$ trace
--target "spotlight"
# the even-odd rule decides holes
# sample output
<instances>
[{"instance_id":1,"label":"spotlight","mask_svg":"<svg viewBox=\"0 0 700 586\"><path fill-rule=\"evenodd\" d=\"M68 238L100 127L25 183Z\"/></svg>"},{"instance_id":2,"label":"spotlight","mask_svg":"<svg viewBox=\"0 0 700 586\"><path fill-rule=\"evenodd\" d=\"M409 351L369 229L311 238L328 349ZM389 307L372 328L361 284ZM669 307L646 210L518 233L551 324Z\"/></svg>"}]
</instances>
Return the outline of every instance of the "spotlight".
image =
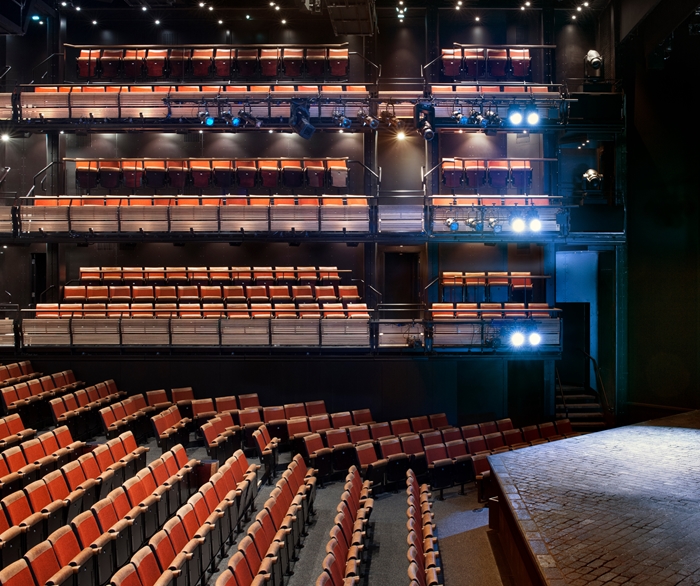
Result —
<instances>
[{"instance_id":1,"label":"spotlight","mask_svg":"<svg viewBox=\"0 0 700 586\"><path fill-rule=\"evenodd\" d=\"M98 24L96 20L93 20L92 23L93 25L97 25Z\"/></svg>"},{"instance_id":2,"label":"spotlight","mask_svg":"<svg viewBox=\"0 0 700 586\"><path fill-rule=\"evenodd\" d=\"M527 223L528 227L531 232L537 232L541 231L542 225L541 221L538 214L536 210L532 210L532 211L528 213L527 219Z\"/></svg>"},{"instance_id":3,"label":"spotlight","mask_svg":"<svg viewBox=\"0 0 700 586\"><path fill-rule=\"evenodd\" d=\"M522 332L516 331L511 334L510 341L511 345L515 347L520 347L524 344L525 340L525 336Z\"/></svg>"},{"instance_id":4,"label":"spotlight","mask_svg":"<svg viewBox=\"0 0 700 586\"><path fill-rule=\"evenodd\" d=\"M380 113L380 119L382 123L386 124L389 128L393 128L399 130L403 129L403 122L396 117L394 113L385 110Z\"/></svg>"},{"instance_id":5,"label":"spotlight","mask_svg":"<svg viewBox=\"0 0 700 586\"><path fill-rule=\"evenodd\" d=\"M406 137L405 132L403 131L399 131L396 135L397 140L403 141Z\"/></svg>"},{"instance_id":6,"label":"spotlight","mask_svg":"<svg viewBox=\"0 0 700 586\"><path fill-rule=\"evenodd\" d=\"M491 218L488 220L488 224L494 233L500 233L502 230L502 226L497 218Z\"/></svg>"},{"instance_id":7,"label":"spotlight","mask_svg":"<svg viewBox=\"0 0 700 586\"><path fill-rule=\"evenodd\" d=\"M469 218L466 223L470 228L477 232L483 232L484 225L482 220L478 218Z\"/></svg>"},{"instance_id":8,"label":"spotlight","mask_svg":"<svg viewBox=\"0 0 700 586\"><path fill-rule=\"evenodd\" d=\"M332 112L332 117L333 123L341 127L346 129L351 127L352 121L343 114L343 112L337 110Z\"/></svg>"},{"instance_id":9,"label":"spotlight","mask_svg":"<svg viewBox=\"0 0 700 586\"><path fill-rule=\"evenodd\" d=\"M532 332L528 337L529 344L532 346L538 346L541 342L541 338L540 334L536 332Z\"/></svg>"},{"instance_id":10,"label":"spotlight","mask_svg":"<svg viewBox=\"0 0 700 586\"><path fill-rule=\"evenodd\" d=\"M234 126L253 126L257 128L261 128L263 121L254 116L249 112L245 110L239 110L237 117L232 121Z\"/></svg>"},{"instance_id":11,"label":"spotlight","mask_svg":"<svg viewBox=\"0 0 700 586\"><path fill-rule=\"evenodd\" d=\"M198 113L198 117L201 123L204 124L206 120L209 116L209 112L207 111L199 111Z\"/></svg>"},{"instance_id":12,"label":"spotlight","mask_svg":"<svg viewBox=\"0 0 700 586\"><path fill-rule=\"evenodd\" d=\"M155 20L155 25L160 25L160 20Z\"/></svg>"},{"instance_id":13,"label":"spotlight","mask_svg":"<svg viewBox=\"0 0 700 586\"><path fill-rule=\"evenodd\" d=\"M77 6L75 7L76 11L80 11L81 9L81 7L79 6Z\"/></svg>"},{"instance_id":14,"label":"spotlight","mask_svg":"<svg viewBox=\"0 0 700 586\"><path fill-rule=\"evenodd\" d=\"M207 116L205 120L205 125L209 127L213 126L215 122L215 121L214 117L210 116Z\"/></svg>"},{"instance_id":15,"label":"spotlight","mask_svg":"<svg viewBox=\"0 0 700 586\"><path fill-rule=\"evenodd\" d=\"M291 100L289 124L292 129L303 138L308 140L315 133L315 128L310 122L310 114L308 108L308 102L305 100Z\"/></svg>"},{"instance_id":16,"label":"spotlight","mask_svg":"<svg viewBox=\"0 0 700 586\"><path fill-rule=\"evenodd\" d=\"M247 14L245 18L247 19L245 20L250 20L250 15Z\"/></svg>"},{"instance_id":17,"label":"spotlight","mask_svg":"<svg viewBox=\"0 0 700 586\"><path fill-rule=\"evenodd\" d=\"M2 142L6 142L9 141L10 137L8 134L3 134L0 136L0 140L2 140Z\"/></svg>"},{"instance_id":18,"label":"spotlight","mask_svg":"<svg viewBox=\"0 0 700 586\"><path fill-rule=\"evenodd\" d=\"M515 213L510 216L509 222L512 230L517 233L522 233L526 227L526 223L523 217L519 213Z\"/></svg>"},{"instance_id":19,"label":"spotlight","mask_svg":"<svg viewBox=\"0 0 700 586\"><path fill-rule=\"evenodd\" d=\"M602 185L603 175L594 169L589 169L583 174L584 184L584 190L597 190L601 189Z\"/></svg>"},{"instance_id":20,"label":"spotlight","mask_svg":"<svg viewBox=\"0 0 700 586\"><path fill-rule=\"evenodd\" d=\"M415 126L420 135L427 141L431 141L435 136L434 124L435 112L434 106L429 103L418 103L414 109L414 120Z\"/></svg>"},{"instance_id":21,"label":"spotlight","mask_svg":"<svg viewBox=\"0 0 700 586\"><path fill-rule=\"evenodd\" d=\"M472 110L469 116L469 124L476 125L481 125L484 118L482 113L478 111L474 110Z\"/></svg>"},{"instance_id":22,"label":"spotlight","mask_svg":"<svg viewBox=\"0 0 700 586\"><path fill-rule=\"evenodd\" d=\"M357 115L357 119L361 121L363 126L367 126L371 129L374 130L378 129L380 125L380 121L376 118L370 115L365 113L363 110L359 110Z\"/></svg>"},{"instance_id":23,"label":"spotlight","mask_svg":"<svg viewBox=\"0 0 700 586\"><path fill-rule=\"evenodd\" d=\"M457 219L453 218L450 217L445 220L445 224L449 229L450 231L454 232L458 231L459 227L459 223Z\"/></svg>"},{"instance_id":24,"label":"spotlight","mask_svg":"<svg viewBox=\"0 0 700 586\"><path fill-rule=\"evenodd\" d=\"M480 122L480 125L485 128L486 127L497 127L502 125L502 121L496 112L489 110L483 116Z\"/></svg>"},{"instance_id":25,"label":"spotlight","mask_svg":"<svg viewBox=\"0 0 700 586\"><path fill-rule=\"evenodd\" d=\"M456 121L459 125L464 126L468 125L470 122L470 118L469 116L465 116L462 112L457 110L453 112L451 118Z\"/></svg>"},{"instance_id":26,"label":"spotlight","mask_svg":"<svg viewBox=\"0 0 700 586\"><path fill-rule=\"evenodd\" d=\"M233 117L231 112L223 112L225 113L221 113L221 117L225 124L232 124L233 120Z\"/></svg>"},{"instance_id":27,"label":"spotlight","mask_svg":"<svg viewBox=\"0 0 700 586\"><path fill-rule=\"evenodd\" d=\"M604 64L604 60L600 53L594 50L589 50L584 57L584 77L597 77L601 75ZM589 72L589 69L597 73L594 75Z\"/></svg>"},{"instance_id":28,"label":"spotlight","mask_svg":"<svg viewBox=\"0 0 700 586\"><path fill-rule=\"evenodd\" d=\"M523 115L520 106L514 104L509 107L507 117L507 118L511 125L517 126L521 124L523 120Z\"/></svg>"},{"instance_id":29,"label":"spotlight","mask_svg":"<svg viewBox=\"0 0 700 586\"><path fill-rule=\"evenodd\" d=\"M531 104L526 107L525 112L525 118L528 125L532 126L537 125L540 121L540 116L536 107L535 104Z\"/></svg>"},{"instance_id":30,"label":"spotlight","mask_svg":"<svg viewBox=\"0 0 700 586\"><path fill-rule=\"evenodd\" d=\"M142 5L142 11L147 11L148 7L144 5L143 7Z\"/></svg>"}]
</instances>

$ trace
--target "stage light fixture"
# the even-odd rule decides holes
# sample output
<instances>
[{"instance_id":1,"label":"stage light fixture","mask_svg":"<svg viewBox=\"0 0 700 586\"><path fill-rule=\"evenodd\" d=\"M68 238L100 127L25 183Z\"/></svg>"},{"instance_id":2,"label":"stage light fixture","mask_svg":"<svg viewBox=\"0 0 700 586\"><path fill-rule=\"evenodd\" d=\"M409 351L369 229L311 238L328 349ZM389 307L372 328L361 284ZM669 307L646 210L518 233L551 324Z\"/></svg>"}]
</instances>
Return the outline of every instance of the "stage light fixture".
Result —
<instances>
[{"instance_id":1,"label":"stage light fixture","mask_svg":"<svg viewBox=\"0 0 700 586\"><path fill-rule=\"evenodd\" d=\"M472 110L470 113L469 118L469 124L476 125L481 125L483 120L483 114L480 112L476 110Z\"/></svg>"},{"instance_id":2,"label":"stage light fixture","mask_svg":"<svg viewBox=\"0 0 700 586\"><path fill-rule=\"evenodd\" d=\"M399 131L396 135L397 140L403 141L406 137L406 135L404 131Z\"/></svg>"},{"instance_id":3,"label":"stage light fixture","mask_svg":"<svg viewBox=\"0 0 700 586\"><path fill-rule=\"evenodd\" d=\"M41 19L40 18L38 15L34 15L31 17L33 21L37 21Z\"/></svg>"},{"instance_id":4,"label":"stage light fixture","mask_svg":"<svg viewBox=\"0 0 700 586\"><path fill-rule=\"evenodd\" d=\"M419 102L414 109L414 124L419 134L427 141L433 140L436 134L434 129L435 109L431 103L427 102Z\"/></svg>"},{"instance_id":5,"label":"stage light fixture","mask_svg":"<svg viewBox=\"0 0 700 586\"><path fill-rule=\"evenodd\" d=\"M461 111L457 110L453 112L451 118L454 120L461 126L467 126L470 122L470 117L465 115Z\"/></svg>"},{"instance_id":6,"label":"stage light fixture","mask_svg":"<svg viewBox=\"0 0 700 586\"><path fill-rule=\"evenodd\" d=\"M490 127L499 127L502 125L502 121L496 112L489 110L483 114L480 124L483 128Z\"/></svg>"},{"instance_id":7,"label":"stage light fixture","mask_svg":"<svg viewBox=\"0 0 700 586\"><path fill-rule=\"evenodd\" d=\"M586 66L596 71L602 69L604 63L603 58L600 53L594 50L589 50L584 58L584 62Z\"/></svg>"},{"instance_id":8,"label":"stage light fixture","mask_svg":"<svg viewBox=\"0 0 700 586\"><path fill-rule=\"evenodd\" d=\"M249 111L243 110L239 110L237 117L242 123L237 124L236 126L254 126L255 128L259 128L263 125L263 121L253 115Z\"/></svg>"},{"instance_id":9,"label":"stage light fixture","mask_svg":"<svg viewBox=\"0 0 700 586\"><path fill-rule=\"evenodd\" d=\"M199 111L198 113L198 117L200 121L200 123L204 124L206 120L209 116L209 112L207 111Z\"/></svg>"},{"instance_id":10,"label":"stage light fixture","mask_svg":"<svg viewBox=\"0 0 700 586\"><path fill-rule=\"evenodd\" d=\"M507 117L508 121L513 125L516 126L520 125L523 121L523 114L520 106L514 104L509 107Z\"/></svg>"},{"instance_id":11,"label":"stage light fixture","mask_svg":"<svg viewBox=\"0 0 700 586\"><path fill-rule=\"evenodd\" d=\"M540 115L535 104L531 104L526 107L525 112L525 118L528 125L533 126L539 124L540 120Z\"/></svg>"},{"instance_id":12,"label":"stage light fixture","mask_svg":"<svg viewBox=\"0 0 700 586\"><path fill-rule=\"evenodd\" d=\"M516 331L511 334L510 338L510 342L513 347L520 347L524 344L525 340L525 336L521 331Z\"/></svg>"},{"instance_id":13,"label":"stage light fixture","mask_svg":"<svg viewBox=\"0 0 700 586\"><path fill-rule=\"evenodd\" d=\"M403 127L403 122L397 118L393 112L389 112L388 110L385 110L380 113L380 118L381 122L385 124L389 127L400 131Z\"/></svg>"},{"instance_id":14,"label":"stage light fixture","mask_svg":"<svg viewBox=\"0 0 700 586\"><path fill-rule=\"evenodd\" d=\"M541 342L541 335L537 332L533 332L529 334L528 339L530 345L533 346L538 346Z\"/></svg>"},{"instance_id":15,"label":"stage light fixture","mask_svg":"<svg viewBox=\"0 0 700 586\"><path fill-rule=\"evenodd\" d=\"M360 109L357 114L357 119L361 122L363 126L367 126L373 130L379 129L380 124L380 120L364 112L364 110Z\"/></svg>"},{"instance_id":16,"label":"stage light fixture","mask_svg":"<svg viewBox=\"0 0 700 586\"><path fill-rule=\"evenodd\" d=\"M596 170L591 168L586 171L583 175L584 185L584 190L591 190L596 191L601 189L602 185L603 175Z\"/></svg>"},{"instance_id":17,"label":"stage light fixture","mask_svg":"<svg viewBox=\"0 0 700 586\"><path fill-rule=\"evenodd\" d=\"M476 218L469 218L466 223L470 228L477 232L483 232L484 224L482 219Z\"/></svg>"},{"instance_id":18,"label":"stage light fixture","mask_svg":"<svg viewBox=\"0 0 700 586\"><path fill-rule=\"evenodd\" d=\"M205 124L208 128L209 127L213 126L215 122L215 118L211 116L207 116L205 120Z\"/></svg>"},{"instance_id":19,"label":"stage light fixture","mask_svg":"<svg viewBox=\"0 0 700 586\"><path fill-rule=\"evenodd\" d=\"M0 136L0 140L2 140L2 142L7 142L11 139L10 138L9 134L3 134Z\"/></svg>"},{"instance_id":20,"label":"stage light fixture","mask_svg":"<svg viewBox=\"0 0 700 586\"><path fill-rule=\"evenodd\" d=\"M527 223L528 229L532 232L541 232L542 224L537 211L532 209L527 216Z\"/></svg>"},{"instance_id":21,"label":"stage light fixture","mask_svg":"<svg viewBox=\"0 0 700 586\"><path fill-rule=\"evenodd\" d=\"M342 128L349 129L352 125L352 121L344 115L344 113L338 110L332 111L332 117L333 123Z\"/></svg>"},{"instance_id":22,"label":"stage light fixture","mask_svg":"<svg viewBox=\"0 0 700 586\"><path fill-rule=\"evenodd\" d=\"M518 233L522 233L526 227L526 223L524 217L519 213L514 213L509 217L509 221L512 231Z\"/></svg>"},{"instance_id":23,"label":"stage light fixture","mask_svg":"<svg viewBox=\"0 0 700 586\"><path fill-rule=\"evenodd\" d=\"M290 113L289 124L292 129L303 138L307 140L311 138L315 131L315 127L310 122L310 113L308 107L308 102L305 100L291 100L290 107Z\"/></svg>"},{"instance_id":24,"label":"stage light fixture","mask_svg":"<svg viewBox=\"0 0 700 586\"><path fill-rule=\"evenodd\" d=\"M494 233L500 233L502 230L502 225L500 224L500 220L497 218L489 218L488 223L489 227L491 228Z\"/></svg>"},{"instance_id":25,"label":"stage light fixture","mask_svg":"<svg viewBox=\"0 0 700 586\"><path fill-rule=\"evenodd\" d=\"M457 219L450 217L445 220L445 224L449 229L450 231L455 232L459 230L459 223Z\"/></svg>"}]
</instances>

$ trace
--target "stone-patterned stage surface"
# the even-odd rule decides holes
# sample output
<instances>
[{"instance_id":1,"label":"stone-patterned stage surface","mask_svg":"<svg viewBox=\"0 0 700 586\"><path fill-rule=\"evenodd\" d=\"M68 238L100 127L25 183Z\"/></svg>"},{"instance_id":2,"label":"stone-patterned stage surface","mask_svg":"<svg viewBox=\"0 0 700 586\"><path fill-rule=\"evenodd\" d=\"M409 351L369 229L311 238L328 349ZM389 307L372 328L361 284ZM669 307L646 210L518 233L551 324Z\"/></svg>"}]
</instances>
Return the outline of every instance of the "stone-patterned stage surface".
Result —
<instances>
[{"instance_id":1,"label":"stone-patterned stage surface","mask_svg":"<svg viewBox=\"0 0 700 586\"><path fill-rule=\"evenodd\" d=\"M683 585L700 583L700 410L689 413L555 442L490 457L491 465L543 574L551 586L597 586L605 584Z\"/></svg>"}]
</instances>

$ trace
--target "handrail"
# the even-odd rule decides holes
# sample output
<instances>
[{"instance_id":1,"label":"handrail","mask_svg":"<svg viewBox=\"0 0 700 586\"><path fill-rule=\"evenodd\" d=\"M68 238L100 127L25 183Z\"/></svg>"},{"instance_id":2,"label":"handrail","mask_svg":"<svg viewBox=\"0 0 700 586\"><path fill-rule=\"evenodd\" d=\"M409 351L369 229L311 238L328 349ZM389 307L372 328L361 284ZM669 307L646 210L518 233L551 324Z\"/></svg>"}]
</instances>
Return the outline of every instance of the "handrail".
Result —
<instances>
[{"instance_id":1,"label":"handrail","mask_svg":"<svg viewBox=\"0 0 700 586\"><path fill-rule=\"evenodd\" d=\"M355 163L360 165L366 170L372 174L379 182L381 178L379 174L374 171L362 162L357 160L347 160L348 163ZM320 159L315 159L318 160L322 160Z\"/></svg>"},{"instance_id":2,"label":"handrail","mask_svg":"<svg viewBox=\"0 0 700 586\"><path fill-rule=\"evenodd\" d=\"M34 83L34 71L39 67L54 57L59 55L62 56L64 55L63 52L55 52L57 53L53 53L34 67L33 67L31 71L32 77L32 81L28 82L31 84ZM44 79L48 72L48 69L41 77L40 79Z\"/></svg>"},{"instance_id":3,"label":"handrail","mask_svg":"<svg viewBox=\"0 0 700 586\"><path fill-rule=\"evenodd\" d=\"M54 288L56 288L56 284L52 284L39 294L38 298L39 302L42 302L43 300L43 296L49 291Z\"/></svg>"},{"instance_id":4,"label":"handrail","mask_svg":"<svg viewBox=\"0 0 700 586\"><path fill-rule=\"evenodd\" d=\"M350 55L356 55L360 57L364 61L370 65L377 69L377 76L374 84L378 84L381 77L382 71L382 66L376 64L372 61L368 59L360 53L352 51L347 54Z\"/></svg>"},{"instance_id":5,"label":"handrail","mask_svg":"<svg viewBox=\"0 0 700 586\"><path fill-rule=\"evenodd\" d=\"M355 278L356 279L351 279L351 282L361 282L364 286L368 288L381 297L384 295L370 284L366 283L363 279Z\"/></svg>"},{"instance_id":6,"label":"handrail","mask_svg":"<svg viewBox=\"0 0 700 586\"><path fill-rule=\"evenodd\" d=\"M556 383L558 387L565 413L567 420L569 416L568 406L566 404L566 400L562 385L560 376L558 370L555 365L555 373Z\"/></svg>"},{"instance_id":7,"label":"handrail","mask_svg":"<svg viewBox=\"0 0 700 586\"><path fill-rule=\"evenodd\" d=\"M0 168L0 186L2 186L8 175L11 170L11 167L7 166Z\"/></svg>"},{"instance_id":8,"label":"handrail","mask_svg":"<svg viewBox=\"0 0 700 586\"><path fill-rule=\"evenodd\" d=\"M52 161L37 173L34 176L32 180L32 187L28 193L26 197L30 197L30 193L34 193L36 185L35 184L37 177L44 173L51 167L55 164L59 164L59 161ZM45 174L40 184L43 191L46 192L46 190L44 186L44 182L46 178Z\"/></svg>"},{"instance_id":9,"label":"handrail","mask_svg":"<svg viewBox=\"0 0 700 586\"><path fill-rule=\"evenodd\" d=\"M598 364L595 358L583 349L578 347L578 350L582 353L591 361L593 365L597 383L600 385L602 400L603 398L603 406L606 412L610 414L614 413L614 409L609 403L603 382Z\"/></svg>"},{"instance_id":10,"label":"handrail","mask_svg":"<svg viewBox=\"0 0 700 586\"><path fill-rule=\"evenodd\" d=\"M4 68L3 72L0 75L0 80L2 80L12 68L10 65L5 65Z\"/></svg>"}]
</instances>

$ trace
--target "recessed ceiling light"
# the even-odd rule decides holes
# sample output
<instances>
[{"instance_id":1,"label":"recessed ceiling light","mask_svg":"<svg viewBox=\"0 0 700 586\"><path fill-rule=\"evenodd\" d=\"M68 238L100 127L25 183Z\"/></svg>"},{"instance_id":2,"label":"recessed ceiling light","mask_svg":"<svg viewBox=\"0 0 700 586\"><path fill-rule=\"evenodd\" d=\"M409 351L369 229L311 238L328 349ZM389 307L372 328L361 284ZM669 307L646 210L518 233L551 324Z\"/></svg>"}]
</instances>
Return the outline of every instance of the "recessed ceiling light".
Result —
<instances>
[{"instance_id":1,"label":"recessed ceiling light","mask_svg":"<svg viewBox=\"0 0 700 586\"><path fill-rule=\"evenodd\" d=\"M219 25L223 24L223 20L218 20L218 24L221 24Z\"/></svg>"},{"instance_id":2,"label":"recessed ceiling light","mask_svg":"<svg viewBox=\"0 0 700 586\"><path fill-rule=\"evenodd\" d=\"M66 3L65 1L60 4L64 7L68 6L67 5L67 1Z\"/></svg>"},{"instance_id":3,"label":"recessed ceiling light","mask_svg":"<svg viewBox=\"0 0 700 586\"><path fill-rule=\"evenodd\" d=\"M480 21L480 17L478 16L474 19L478 22Z\"/></svg>"},{"instance_id":4,"label":"recessed ceiling light","mask_svg":"<svg viewBox=\"0 0 700 586\"><path fill-rule=\"evenodd\" d=\"M98 24L96 20L93 20L92 23L93 25L97 25Z\"/></svg>"},{"instance_id":5,"label":"recessed ceiling light","mask_svg":"<svg viewBox=\"0 0 700 586\"><path fill-rule=\"evenodd\" d=\"M460 10L460 6L458 4L455 8L456 10Z\"/></svg>"},{"instance_id":6,"label":"recessed ceiling light","mask_svg":"<svg viewBox=\"0 0 700 586\"><path fill-rule=\"evenodd\" d=\"M279 11L280 10L280 6L278 5L276 5L275 8L276 11Z\"/></svg>"},{"instance_id":7,"label":"recessed ceiling light","mask_svg":"<svg viewBox=\"0 0 700 586\"><path fill-rule=\"evenodd\" d=\"M44 23L43 19L42 21L41 19L39 22L40 25L43 25Z\"/></svg>"},{"instance_id":8,"label":"recessed ceiling light","mask_svg":"<svg viewBox=\"0 0 700 586\"><path fill-rule=\"evenodd\" d=\"M0 137L3 142L5 142L9 141L10 137L8 134L4 134Z\"/></svg>"},{"instance_id":9,"label":"recessed ceiling light","mask_svg":"<svg viewBox=\"0 0 700 586\"><path fill-rule=\"evenodd\" d=\"M212 6L210 6L208 7L209 11L213 11L214 9L214 7Z\"/></svg>"},{"instance_id":10,"label":"recessed ceiling light","mask_svg":"<svg viewBox=\"0 0 700 586\"><path fill-rule=\"evenodd\" d=\"M79 6L77 6L75 7L76 11L80 11L81 9L81 7Z\"/></svg>"},{"instance_id":11,"label":"recessed ceiling light","mask_svg":"<svg viewBox=\"0 0 700 586\"><path fill-rule=\"evenodd\" d=\"M577 18L575 14L573 16L572 14L572 19L575 20L577 19L575 18Z\"/></svg>"},{"instance_id":12,"label":"recessed ceiling light","mask_svg":"<svg viewBox=\"0 0 700 586\"><path fill-rule=\"evenodd\" d=\"M144 5L143 7L142 5L142 11L147 11L148 7Z\"/></svg>"},{"instance_id":13,"label":"recessed ceiling light","mask_svg":"<svg viewBox=\"0 0 700 586\"><path fill-rule=\"evenodd\" d=\"M199 7L205 7L205 3L204 2L200 2L199 5Z\"/></svg>"},{"instance_id":14,"label":"recessed ceiling light","mask_svg":"<svg viewBox=\"0 0 700 586\"><path fill-rule=\"evenodd\" d=\"M155 20L155 24L158 25L160 25L160 20Z\"/></svg>"},{"instance_id":15,"label":"recessed ceiling light","mask_svg":"<svg viewBox=\"0 0 700 586\"><path fill-rule=\"evenodd\" d=\"M250 15L247 14L246 17L247 20L250 20Z\"/></svg>"},{"instance_id":16,"label":"recessed ceiling light","mask_svg":"<svg viewBox=\"0 0 700 586\"><path fill-rule=\"evenodd\" d=\"M521 10L524 11L525 10L525 6L521 6Z\"/></svg>"},{"instance_id":17,"label":"recessed ceiling light","mask_svg":"<svg viewBox=\"0 0 700 586\"><path fill-rule=\"evenodd\" d=\"M582 9L582 8L580 5L578 8L577 6L577 11L581 11Z\"/></svg>"},{"instance_id":18,"label":"recessed ceiling light","mask_svg":"<svg viewBox=\"0 0 700 586\"><path fill-rule=\"evenodd\" d=\"M281 22L283 25L287 23L286 19L283 19Z\"/></svg>"}]
</instances>

